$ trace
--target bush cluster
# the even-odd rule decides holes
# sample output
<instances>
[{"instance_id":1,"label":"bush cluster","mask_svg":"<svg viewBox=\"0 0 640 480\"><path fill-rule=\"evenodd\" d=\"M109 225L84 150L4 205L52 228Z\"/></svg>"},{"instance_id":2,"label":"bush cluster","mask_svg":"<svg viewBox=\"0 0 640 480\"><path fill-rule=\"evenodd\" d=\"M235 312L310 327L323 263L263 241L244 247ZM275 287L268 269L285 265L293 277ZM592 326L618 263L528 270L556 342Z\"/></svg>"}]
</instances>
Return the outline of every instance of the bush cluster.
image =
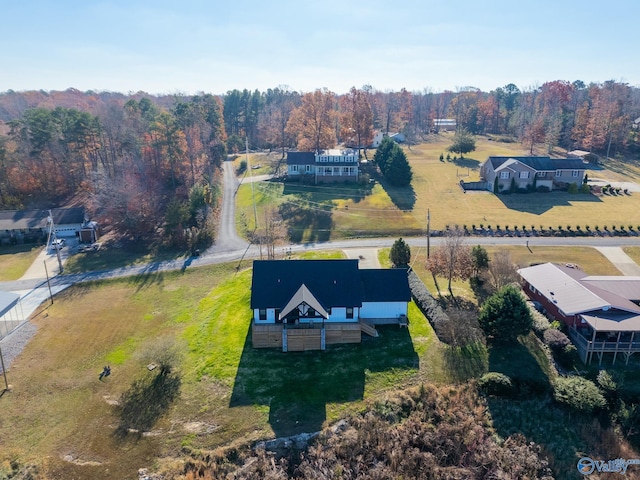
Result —
<instances>
[{"instance_id":1,"label":"bush cluster","mask_svg":"<svg viewBox=\"0 0 640 480\"><path fill-rule=\"evenodd\" d=\"M188 462L185 469L186 478L285 479L384 479L415 478L440 480L502 478L532 478L550 480L553 474L538 445L517 434L500 441L489 427L487 414L473 388L467 385L456 389L444 387L425 386L399 394L401 398L390 398L375 408L353 416L334 428L323 431L313 445L301 452L291 451L278 459L263 450L234 457L235 450L223 456L218 452L199 456L202 460ZM189 472L200 472L198 477L189 477Z\"/></svg>"}]
</instances>

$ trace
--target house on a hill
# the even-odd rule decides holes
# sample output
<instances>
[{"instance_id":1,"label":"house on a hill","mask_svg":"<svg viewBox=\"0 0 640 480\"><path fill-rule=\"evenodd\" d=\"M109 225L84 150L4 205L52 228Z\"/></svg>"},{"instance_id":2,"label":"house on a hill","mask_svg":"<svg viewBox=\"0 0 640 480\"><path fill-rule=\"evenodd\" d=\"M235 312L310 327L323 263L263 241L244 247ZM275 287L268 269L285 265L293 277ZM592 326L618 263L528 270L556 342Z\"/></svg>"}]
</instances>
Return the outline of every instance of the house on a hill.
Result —
<instances>
[{"instance_id":1,"label":"house on a hill","mask_svg":"<svg viewBox=\"0 0 640 480\"><path fill-rule=\"evenodd\" d=\"M303 152L293 151L287 153L287 173L289 178L296 179L311 179L313 183L324 182L358 182L359 169L358 164L359 160L357 151L349 149L332 149L319 152Z\"/></svg>"},{"instance_id":2,"label":"house on a hill","mask_svg":"<svg viewBox=\"0 0 640 480\"><path fill-rule=\"evenodd\" d=\"M411 298L406 269L359 269L357 260L256 260L253 264L251 295L252 323L252 343L255 348L277 347L285 351L324 350L328 344L359 343L363 332L372 336L378 336L374 325L387 324L406 324L408 303Z\"/></svg>"},{"instance_id":3,"label":"house on a hill","mask_svg":"<svg viewBox=\"0 0 640 480\"><path fill-rule=\"evenodd\" d=\"M486 188L497 193L510 190L513 184L517 191L538 191L542 189L548 191L565 189L571 184L582 185L585 174L585 165L580 158L554 159L547 156L538 157L534 156L491 156L481 165L480 172L481 181L486 183Z\"/></svg>"},{"instance_id":4,"label":"house on a hill","mask_svg":"<svg viewBox=\"0 0 640 480\"><path fill-rule=\"evenodd\" d=\"M547 263L521 269L517 271L523 281L525 293L533 300L539 302L549 315L565 324L569 330L569 336L577 348L581 359L585 363L590 364L595 353L600 365L606 355L611 357L614 364L618 355L622 356L627 364L632 354L640 352L640 277L628 276L590 276L575 266Z\"/></svg>"}]
</instances>

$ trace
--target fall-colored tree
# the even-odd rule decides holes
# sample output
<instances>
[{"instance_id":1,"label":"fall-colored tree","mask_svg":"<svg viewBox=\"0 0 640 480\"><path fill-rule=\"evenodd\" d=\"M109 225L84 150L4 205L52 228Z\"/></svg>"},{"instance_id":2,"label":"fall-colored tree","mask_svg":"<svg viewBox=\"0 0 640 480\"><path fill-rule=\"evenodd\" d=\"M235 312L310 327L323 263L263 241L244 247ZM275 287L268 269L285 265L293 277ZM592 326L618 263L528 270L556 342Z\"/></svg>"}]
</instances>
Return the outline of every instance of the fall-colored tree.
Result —
<instances>
[{"instance_id":1,"label":"fall-colored tree","mask_svg":"<svg viewBox=\"0 0 640 480\"><path fill-rule=\"evenodd\" d=\"M341 126L342 130L341 135L345 142L350 146L355 146L359 152L363 147L366 155L366 150L373 140L373 115L369 99L369 94L362 90L352 87L347 95L340 97L341 115Z\"/></svg>"},{"instance_id":2,"label":"fall-colored tree","mask_svg":"<svg viewBox=\"0 0 640 480\"><path fill-rule=\"evenodd\" d=\"M326 89L319 90L303 95L300 106L293 110L287 124L286 131L290 133L296 137L298 151L318 151L336 147L336 124L337 112L335 108L335 97L334 93Z\"/></svg>"},{"instance_id":3,"label":"fall-colored tree","mask_svg":"<svg viewBox=\"0 0 640 480\"><path fill-rule=\"evenodd\" d=\"M447 278L448 282L448 290L453 298L453 293L451 284L453 279L468 280L473 273L473 260L471 255L471 251L465 240L464 231L458 228L454 228L446 231L442 245L436 249L431 254L427 262L427 269L430 270L435 279L436 276Z\"/></svg>"}]
</instances>

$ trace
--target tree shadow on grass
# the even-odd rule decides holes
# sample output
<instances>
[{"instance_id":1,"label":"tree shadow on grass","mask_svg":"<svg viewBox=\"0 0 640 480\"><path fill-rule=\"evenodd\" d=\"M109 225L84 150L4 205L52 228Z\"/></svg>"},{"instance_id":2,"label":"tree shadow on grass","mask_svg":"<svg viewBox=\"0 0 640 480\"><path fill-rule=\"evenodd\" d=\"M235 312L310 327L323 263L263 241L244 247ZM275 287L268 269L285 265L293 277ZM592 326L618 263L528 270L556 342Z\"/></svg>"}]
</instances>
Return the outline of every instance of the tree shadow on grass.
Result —
<instances>
[{"instance_id":1,"label":"tree shadow on grass","mask_svg":"<svg viewBox=\"0 0 640 480\"><path fill-rule=\"evenodd\" d=\"M321 206L299 202L287 201L279 206L279 213L288 226L288 236L290 241L294 243L309 242L323 242L329 240L333 224L331 206Z\"/></svg>"},{"instance_id":2,"label":"tree shadow on grass","mask_svg":"<svg viewBox=\"0 0 640 480\"><path fill-rule=\"evenodd\" d=\"M452 381L457 383L466 381L480 376L486 372L488 367L488 354L486 346L481 342L477 341L463 346L445 346L444 355L445 368L450 376Z\"/></svg>"},{"instance_id":3,"label":"tree shadow on grass","mask_svg":"<svg viewBox=\"0 0 640 480\"><path fill-rule=\"evenodd\" d=\"M530 193L498 194L497 197L508 209L539 215L559 206L570 206L578 202L586 202L580 207L589 208L588 203L594 202L603 202L600 198L592 194L584 194L580 193L572 194L565 192L556 191L544 193Z\"/></svg>"},{"instance_id":4,"label":"tree shadow on grass","mask_svg":"<svg viewBox=\"0 0 640 480\"><path fill-rule=\"evenodd\" d=\"M551 390L550 380L545 372L541 367L536 358L526 346L519 342L512 343L514 344L500 345L493 345L489 348L488 363L489 371L501 373L510 377L521 395L538 394L545 394Z\"/></svg>"},{"instance_id":5,"label":"tree shadow on grass","mask_svg":"<svg viewBox=\"0 0 640 480\"><path fill-rule=\"evenodd\" d=\"M478 169L481 163L480 161L472 158L461 158L459 157L454 160L450 161L454 164L459 167L463 168L474 169L472 170Z\"/></svg>"},{"instance_id":6,"label":"tree shadow on grass","mask_svg":"<svg viewBox=\"0 0 640 480\"><path fill-rule=\"evenodd\" d=\"M383 177L379 179L381 185L392 201L397 208L404 211L412 211L416 202L416 195L412 185L401 187L390 185Z\"/></svg>"},{"instance_id":7,"label":"tree shadow on grass","mask_svg":"<svg viewBox=\"0 0 640 480\"><path fill-rule=\"evenodd\" d=\"M278 349L253 349L251 342L251 330L248 331L236 376L229 406L234 407L246 405L267 405L269 409L269 423L278 438L305 432L319 431L326 419L326 404L331 403L346 403L363 399L367 372L380 372L395 369L418 369L419 361L407 329L402 329L397 326L382 326L378 328L380 337L373 339L364 336L362 343L330 346L324 351L294 352L284 353Z\"/></svg>"}]
</instances>

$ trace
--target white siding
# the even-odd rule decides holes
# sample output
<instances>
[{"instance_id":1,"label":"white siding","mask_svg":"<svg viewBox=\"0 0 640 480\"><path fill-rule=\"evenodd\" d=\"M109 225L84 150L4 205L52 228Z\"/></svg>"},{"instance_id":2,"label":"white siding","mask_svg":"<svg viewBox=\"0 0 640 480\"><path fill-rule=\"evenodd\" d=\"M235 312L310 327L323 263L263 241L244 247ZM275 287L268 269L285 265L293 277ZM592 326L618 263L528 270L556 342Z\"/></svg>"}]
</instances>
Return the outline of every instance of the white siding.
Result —
<instances>
[{"instance_id":1,"label":"white siding","mask_svg":"<svg viewBox=\"0 0 640 480\"><path fill-rule=\"evenodd\" d=\"M332 307L331 314L327 320L328 323L333 323L340 322L342 323L351 322L355 323L358 322L359 310L358 306L353 308L353 318L346 318L346 307Z\"/></svg>"},{"instance_id":2,"label":"white siding","mask_svg":"<svg viewBox=\"0 0 640 480\"><path fill-rule=\"evenodd\" d=\"M402 315L407 315L407 302L363 302L360 312L360 318L396 318Z\"/></svg>"}]
</instances>

